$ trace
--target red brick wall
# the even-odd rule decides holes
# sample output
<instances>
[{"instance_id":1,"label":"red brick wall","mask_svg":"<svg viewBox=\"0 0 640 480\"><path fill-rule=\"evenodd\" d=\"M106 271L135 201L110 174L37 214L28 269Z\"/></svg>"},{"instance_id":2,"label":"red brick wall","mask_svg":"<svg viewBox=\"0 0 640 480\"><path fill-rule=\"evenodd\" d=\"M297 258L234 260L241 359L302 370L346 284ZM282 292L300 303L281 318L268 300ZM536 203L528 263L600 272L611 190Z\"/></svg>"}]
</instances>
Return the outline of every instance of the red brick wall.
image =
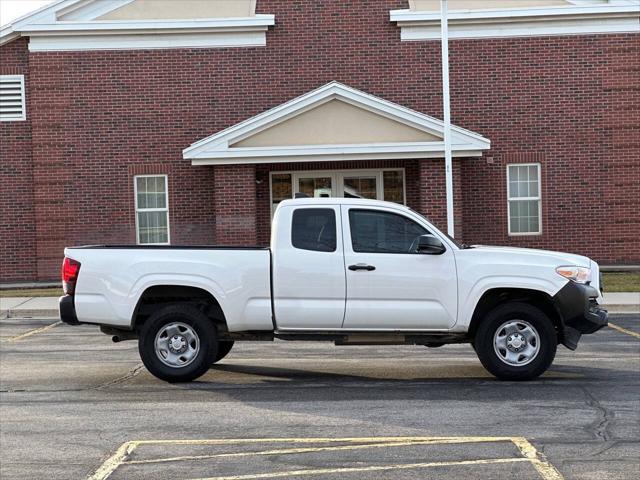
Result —
<instances>
[{"instance_id":1,"label":"red brick wall","mask_svg":"<svg viewBox=\"0 0 640 480\"><path fill-rule=\"evenodd\" d=\"M448 233L446 197L445 160L419 161L417 182L419 190L419 203L416 209L425 215L443 231ZM462 192L461 173L462 165L467 159L453 159L454 214L454 227L455 237L462 240L464 225L463 221L464 199Z\"/></svg>"},{"instance_id":2,"label":"red brick wall","mask_svg":"<svg viewBox=\"0 0 640 480\"><path fill-rule=\"evenodd\" d=\"M0 48L0 75L25 75L25 87L27 94L27 121L13 122L0 122L0 281L7 282L34 279L36 274L34 198L31 115L34 106L29 97L34 87L30 79L27 40L19 39Z\"/></svg>"},{"instance_id":3,"label":"red brick wall","mask_svg":"<svg viewBox=\"0 0 640 480\"><path fill-rule=\"evenodd\" d=\"M252 246L257 244L256 167L252 165L224 166L215 166L215 208L216 224L215 237L216 243L223 245L247 245Z\"/></svg>"},{"instance_id":4,"label":"red brick wall","mask_svg":"<svg viewBox=\"0 0 640 480\"><path fill-rule=\"evenodd\" d=\"M609 35L580 37L492 40L453 42L451 50L451 73L453 122L481 133L492 140L492 149L485 159L463 162L462 177L465 206L463 216L464 239L470 242L547 248L583 254L607 264L640 263L640 103L640 35ZM506 164L536 162L542 165L542 183L543 233L539 236L511 237L507 236Z\"/></svg>"},{"instance_id":5,"label":"red brick wall","mask_svg":"<svg viewBox=\"0 0 640 480\"><path fill-rule=\"evenodd\" d=\"M2 58L18 55L29 74L28 100L33 139L33 180L27 168L8 177L13 189L36 189L32 207L27 194L19 208L6 202L16 195L3 193L2 215L19 239L3 239L1 264L19 254L31 268L29 276L4 267L0 281L21 277L32 278L35 247L38 279L56 278L63 246L77 243L134 242L133 174L150 166L169 175L172 243L246 242L247 229L231 229L229 236L216 226L216 209L226 208L215 189L218 179L235 177L229 170L220 177L212 167L194 167L182 159L182 149L200 139L335 79L340 82L440 118L442 114L438 42L400 42L400 29L389 22L389 9L407 8L404 0L293 2L289 0L258 0L258 12L276 14L276 26L267 33L267 47L249 48L37 53L29 54L27 66L23 39L0 47ZM542 247L588 254L602 263L640 263L638 200L640 196L640 152L638 129L640 35L606 35L453 41L451 45L452 121L491 139L493 148L486 158L461 160L457 175L458 225L465 241ZM543 236L511 238L507 236L505 163L527 160L533 154L543 163ZM17 165L17 159L29 161L29 145L12 130L29 126L0 125L3 142L1 165ZM255 185L245 185L242 195L255 188L257 240L264 241L269 205ZM436 187L437 171L420 171L410 162L420 178L432 183L407 187L441 197L444 186ZM432 201L425 204L441 219L443 209ZM248 182L251 176L243 166L236 173ZM36 231L30 218L35 210Z\"/></svg>"}]
</instances>

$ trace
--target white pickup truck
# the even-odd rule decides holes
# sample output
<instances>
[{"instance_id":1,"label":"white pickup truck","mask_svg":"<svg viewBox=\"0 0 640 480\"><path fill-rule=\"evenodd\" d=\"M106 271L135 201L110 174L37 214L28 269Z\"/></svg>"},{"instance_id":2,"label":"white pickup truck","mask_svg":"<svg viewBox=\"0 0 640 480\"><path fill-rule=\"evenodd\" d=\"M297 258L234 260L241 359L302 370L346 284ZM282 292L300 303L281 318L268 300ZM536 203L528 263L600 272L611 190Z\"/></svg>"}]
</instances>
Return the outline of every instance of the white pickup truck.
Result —
<instances>
[{"instance_id":1,"label":"white pickup truck","mask_svg":"<svg viewBox=\"0 0 640 480\"><path fill-rule=\"evenodd\" d=\"M61 320L69 324L96 324L115 341L138 339L139 352L145 366L156 377L171 382L192 381L229 353L235 341L272 339L332 341L337 345L423 345L434 348L449 343L471 343L484 367L499 379L528 380L543 374L553 361L558 343L575 350L582 334L593 333L607 324L607 312L601 308L601 283L598 264L583 256L539 250L461 245L437 229L429 220L407 207L387 202L354 199L320 198L282 201L276 210L272 228L271 248L136 246L95 246L66 248L62 272L65 294L60 301Z\"/></svg>"}]
</instances>

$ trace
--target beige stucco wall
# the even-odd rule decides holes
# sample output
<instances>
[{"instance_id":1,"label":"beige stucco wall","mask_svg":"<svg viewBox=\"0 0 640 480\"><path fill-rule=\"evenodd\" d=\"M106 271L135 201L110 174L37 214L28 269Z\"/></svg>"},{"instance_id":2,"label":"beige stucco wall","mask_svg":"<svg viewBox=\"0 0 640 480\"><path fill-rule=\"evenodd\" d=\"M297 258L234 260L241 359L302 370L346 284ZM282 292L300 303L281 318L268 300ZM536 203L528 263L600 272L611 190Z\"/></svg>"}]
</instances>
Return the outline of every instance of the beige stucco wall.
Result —
<instances>
[{"instance_id":1,"label":"beige stucco wall","mask_svg":"<svg viewBox=\"0 0 640 480\"><path fill-rule=\"evenodd\" d=\"M156 20L179 19L212 18L246 17L255 15L255 0L136 0L98 18L98 20Z\"/></svg>"},{"instance_id":2,"label":"beige stucco wall","mask_svg":"<svg viewBox=\"0 0 640 480\"><path fill-rule=\"evenodd\" d=\"M339 100L332 100L320 106L296 116L234 144L232 147L254 147L277 146L351 144L394 142L416 142L441 141L438 137Z\"/></svg>"},{"instance_id":3,"label":"beige stucco wall","mask_svg":"<svg viewBox=\"0 0 640 480\"><path fill-rule=\"evenodd\" d=\"M448 9L452 10L461 9L482 9L505 8L544 7L547 6L565 6L571 4L565 0L448 0ZM426 11L440 11L440 0L409 0L411 10Z\"/></svg>"}]
</instances>

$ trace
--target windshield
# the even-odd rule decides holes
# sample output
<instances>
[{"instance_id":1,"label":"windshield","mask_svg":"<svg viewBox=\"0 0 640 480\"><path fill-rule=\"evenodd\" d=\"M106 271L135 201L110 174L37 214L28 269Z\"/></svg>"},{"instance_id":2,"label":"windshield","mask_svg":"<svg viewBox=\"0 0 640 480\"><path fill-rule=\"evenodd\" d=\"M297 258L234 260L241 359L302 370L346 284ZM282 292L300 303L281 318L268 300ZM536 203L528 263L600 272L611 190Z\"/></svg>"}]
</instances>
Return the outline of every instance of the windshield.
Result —
<instances>
[{"instance_id":1,"label":"windshield","mask_svg":"<svg viewBox=\"0 0 640 480\"><path fill-rule=\"evenodd\" d=\"M445 232L439 230L439 233L443 234L446 238L447 238L455 245L460 249L464 249L469 248L468 246L459 242ZM427 217L416 211L412 209L410 209L411 211L425 220L430 224L433 225L435 224Z\"/></svg>"}]
</instances>

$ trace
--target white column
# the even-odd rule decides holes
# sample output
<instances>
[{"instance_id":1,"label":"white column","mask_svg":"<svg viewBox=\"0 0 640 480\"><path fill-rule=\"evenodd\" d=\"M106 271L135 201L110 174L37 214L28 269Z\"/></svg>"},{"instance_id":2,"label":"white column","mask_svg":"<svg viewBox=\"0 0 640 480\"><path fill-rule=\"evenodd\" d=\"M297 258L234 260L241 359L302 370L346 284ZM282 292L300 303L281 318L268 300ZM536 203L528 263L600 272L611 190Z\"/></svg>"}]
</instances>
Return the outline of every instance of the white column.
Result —
<instances>
[{"instance_id":1,"label":"white column","mask_svg":"<svg viewBox=\"0 0 640 480\"><path fill-rule=\"evenodd\" d=\"M441 36L443 99L444 122L444 142L445 152L446 186L447 220L447 231L450 236L454 237L454 203L451 140L450 96L449 83L449 68L448 35L447 0L441 0Z\"/></svg>"}]
</instances>

